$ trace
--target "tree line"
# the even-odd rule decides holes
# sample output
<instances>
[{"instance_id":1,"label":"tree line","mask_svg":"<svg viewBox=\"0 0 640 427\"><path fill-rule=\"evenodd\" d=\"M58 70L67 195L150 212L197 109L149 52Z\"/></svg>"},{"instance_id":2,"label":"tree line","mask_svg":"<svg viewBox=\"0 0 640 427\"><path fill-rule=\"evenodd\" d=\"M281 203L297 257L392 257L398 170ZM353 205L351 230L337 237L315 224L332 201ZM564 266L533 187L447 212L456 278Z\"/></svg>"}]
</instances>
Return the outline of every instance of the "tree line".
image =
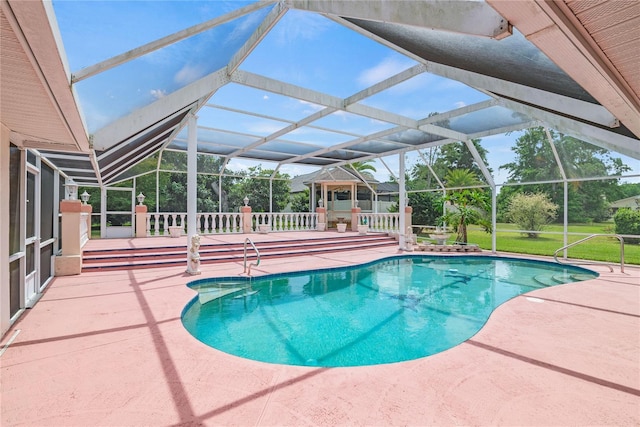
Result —
<instances>
[{"instance_id":1,"label":"tree line","mask_svg":"<svg viewBox=\"0 0 640 427\"><path fill-rule=\"evenodd\" d=\"M544 208L546 221L562 222L564 217L564 195L563 174L569 179L567 216L570 223L603 222L611 217L609 202L640 194L640 184L621 184L618 178L598 180L580 180L580 178L618 176L632 169L608 151L555 131L548 130L561 162L560 168L544 127L527 129L517 140L511 149L515 155L514 160L499 167L508 173L507 183L501 189L497 198L497 222L517 222L513 209ZM466 241L466 224L478 224L490 231L490 192L482 171L464 142L456 142L428 149L423 157L424 161L416 164L406 175L406 187L409 192L409 203L413 208L413 223L426 225L453 224L460 241ZM236 212L243 204L243 198L248 197L254 212L270 212L269 195L273 195L272 211L280 212L290 205L293 212L309 211L309 190L294 196L290 194L289 175L257 166L229 175L219 175L225 162L223 158L199 154L197 160L197 210L201 212ZM156 178L161 198L160 207L162 212L185 212L187 207L187 154L182 152L164 150L132 167L127 173L136 177L136 191L146 195L145 203L151 213L156 210ZM470 141L486 166L488 151L481 145L481 139ZM129 206L130 200L119 201L117 192L108 209L118 211L117 205ZM365 174L374 168L367 162L358 162L353 168ZM522 195L537 196L533 203L523 200ZM100 197L92 197L91 201L95 209ZM445 194L439 189L441 183L449 189ZM162 155L159 174L154 172ZM445 204L449 207L447 215L442 211ZM132 181L119 184L123 186L132 186Z\"/></svg>"}]
</instances>

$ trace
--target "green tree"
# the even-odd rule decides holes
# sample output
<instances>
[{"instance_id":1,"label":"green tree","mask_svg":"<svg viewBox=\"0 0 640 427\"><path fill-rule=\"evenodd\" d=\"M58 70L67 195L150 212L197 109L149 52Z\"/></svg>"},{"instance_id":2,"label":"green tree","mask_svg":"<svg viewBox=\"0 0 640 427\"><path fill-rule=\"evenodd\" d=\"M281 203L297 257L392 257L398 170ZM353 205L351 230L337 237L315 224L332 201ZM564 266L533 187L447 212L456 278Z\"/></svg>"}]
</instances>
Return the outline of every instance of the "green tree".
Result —
<instances>
[{"instance_id":1,"label":"green tree","mask_svg":"<svg viewBox=\"0 0 640 427\"><path fill-rule=\"evenodd\" d=\"M347 168L351 169L360 173L363 177L368 178L373 178L372 172L377 172L376 168L371 164L374 161L370 159L360 162L353 162L347 165Z\"/></svg>"},{"instance_id":2,"label":"green tree","mask_svg":"<svg viewBox=\"0 0 640 427\"><path fill-rule=\"evenodd\" d=\"M467 146L464 142L455 142L436 147L430 148L427 152L426 159L436 175L442 180L449 171L457 169L465 169L471 171L478 180L482 180L483 176L482 172L472 155ZM436 181L427 165L420 163L416 163L412 168L409 175L411 181L413 181L413 188L417 190L422 189L433 189ZM481 139L473 139L472 142L485 165L489 164L486 157L488 153L481 145Z\"/></svg>"},{"instance_id":3,"label":"green tree","mask_svg":"<svg viewBox=\"0 0 640 427\"><path fill-rule=\"evenodd\" d=\"M166 170L159 173L158 184L160 195L159 207L161 212L185 212L187 208L187 189L186 154L182 152L166 151L162 155L162 168ZM224 176L220 178L214 174L219 173L224 160L219 157L199 154L197 158L197 184L197 212L217 212L219 208L219 198L218 193L219 179L222 179L222 212L228 212L229 208L227 203L229 190L239 178L231 176ZM152 188L147 188L147 192L155 194L155 179ZM148 182L145 186L149 186Z\"/></svg>"},{"instance_id":4,"label":"green tree","mask_svg":"<svg viewBox=\"0 0 640 427\"><path fill-rule=\"evenodd\" d=\"M616 234L635 235L640 235L640 210L633 210L629 208L623 208L618 210L614 216L615 230ZM640 239L625 238L625 241L636 244L640 243Z\"/></svg>"},{"instance_id":5,"label":"green tree","mask_svg":"<svg viewBox=\"0 0 640 427\"><path fill-rule=\"evenodd\" d=\"M520 229L528 231L525 235L531 238L536 238L540 235L536 231L541 231L545 225L552 221L557 215L558 206L549 200L549 197L543 193L528 194L520 193L511 198L507 214L508 219L513 223L517 224Z\"/></svg>"},{"instance_id":6,"label":"green tree","mask_svg":"<svg viewBox=\"0 0 640 427\"><path fill-rule=\"evenodd\" d=\"M468 224L477 224L482 226L487 231L491 231L491 223L487 216L490 204L486 193L480 188L463 188L465 189L451 191L445 196L444 200L450 203L452 207L447 212L443 218L445 222L454 226L457 233L456 241L466 243L468 242L467 231ZM465 169L455 169L448 172L444 179L447 187L469 187L482 184L481 182L471 170Z\"/></svg>"},{"instance_id":7,"label":"green tree","mask_svg":"<svg viewBox=\"0 0 640 427\"><path fill-rule=\"evenodd\" d=\"M479 179L483 176L482 172L468 148L464 142L456 142L443 145L440 148L440 153L435 162L434 169L441 177L451 170L458 169L465 169L470 171ZM485 165L488 165L487 158L487 150L481 146L481 139L472 139L471 141Z\"/></svg>"},{"instance_id":8,"label":"green tree","mask_svg":"<svg viewBox=\"0 0 640 427\"><path fill-rule=\"evenodd\" d=\"M605 221L609 216L608 201L616 200L618 179L592 180L579 181L579 178L607 177L613 175L619 175L630 169L620 159L612 156L611 152L557 132L550 130L549 132L561 160L562 167L568 179L572 180L568 188L568 217L570 222ZM553 180L562 181L562 175L543 127L530 128L518 139L512 149L515 154L515 160L499 167L508 171L509 182L536 182ZM498 211L503 214L506 210L511 196L516 193L530 192L534 193L545 192L554 203L560 207L559 218L564 216L564 188L562 182L515 186L501 192L498 198Z\"/></svg>"},{"instance_id":9,"label":"green tree","mask_svg":"<svg viewBox=\"0 0 640 427\"><path fill-rule=\"evenodd\" d=\"M306 187L304 191L296 194L291 197L291 208L292 212L309 212L310 206L310 189Z\"/></svg>"},{"instance_id":10,"label":"green tree","mask_svg":"<svg viewBox=\"0 0 640 427\"><path fill-rule=\"evenodd\" d=\"M431 192L421 192L417 193L408 193L409 205L413 208L412 215L412 224L421 225L436 225L443 214L443 201L442 194Z\"/></svg>"},{"instance_id":11,"label":"green tree","mask_svg":"<svg viewBox=\"0 0 640 427\"><path fill-rule=\"evenodd\" d=\"M622 199L635 196L640 194L640 183L623 183L616 187L615 191L612 191L609 200L611 202Z\"/></svg>"},{"instance_id":12,"label":"green tree","mask_svg":"<svg viewBox=\"0 0 640 427\"><path fill-rule=\"evenodd\" d=\"M250 204L253 212L270 212L270 206L269 202L270 192L270 186L269 182L275 171L267 169L263 170L261 166L256 166L250 168L236 184L232 188L229 195L229 205L238 208L243 205L243 200L245 196L249 198ZM272 179L273 201L273 212L280 212L286 208L290 200L290 192L289 175L276 172Z\"/></svg>"}]
</instances>

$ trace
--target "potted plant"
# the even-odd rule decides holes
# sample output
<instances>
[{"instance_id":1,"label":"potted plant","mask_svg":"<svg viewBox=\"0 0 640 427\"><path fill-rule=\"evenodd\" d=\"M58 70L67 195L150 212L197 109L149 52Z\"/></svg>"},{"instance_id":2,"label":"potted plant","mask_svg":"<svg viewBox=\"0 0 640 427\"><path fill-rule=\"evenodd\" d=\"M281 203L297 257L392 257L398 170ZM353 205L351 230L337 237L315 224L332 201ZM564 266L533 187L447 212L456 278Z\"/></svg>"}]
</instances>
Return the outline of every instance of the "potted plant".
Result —
<instances>
[{"instance_id":1,"label":"potted plant","mask_svg":"<svg viewBox=\"0 0 640 427\"><path fill-rule=\"evenodd\" d=\"M346 230L347 224L345 223L343 218L338 218L337 229L337 230L339 233L343 233L347 231Z\"/></svg>"},{"instance_id":2,"label":"potted plant","mask_svg":"<svg viewBox=\"0 0 640 427\"><path fill-rule=\"evenodd\" d=\"M362 235L366 235L368 232L368 227L367 218L363 216L361 224L358 225L358 233Z\"/></svg>"}]
</instances>

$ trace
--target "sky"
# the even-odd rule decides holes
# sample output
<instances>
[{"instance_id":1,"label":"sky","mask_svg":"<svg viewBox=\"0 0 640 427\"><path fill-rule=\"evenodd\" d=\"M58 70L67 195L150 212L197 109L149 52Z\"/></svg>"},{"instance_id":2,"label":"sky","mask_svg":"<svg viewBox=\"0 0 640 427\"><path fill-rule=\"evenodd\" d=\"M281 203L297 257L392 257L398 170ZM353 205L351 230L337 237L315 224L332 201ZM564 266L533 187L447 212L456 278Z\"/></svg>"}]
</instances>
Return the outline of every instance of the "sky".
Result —
<instances>
[{"instance_id":1,"label":"sky","mask_svg":"<svg viewBox=\"0 0 640 427\"><path fill-rule=\"evenodd\" d=\"M320 15L290 9L241 65L239 69L342 98L350 96L384 79L415 65L415 61ZM166 47L80 82L75 85L88 129L91 133L117 119L225 66L234 53L247 39L270 10L265 8L213 29ZM54 0L53 4L70 70L74 72L188 27L225 14L252 3L235 1L100 1ZM204 107L198 114L198 126L239 132L256 138L266 136L321 109L319 105L235 84L220 88L208 103L230 109L245 110L282 120L250 116L216 108ZM362 104L416 119L422 119L435 112L444 112L489 99L486 95L461 83L431 74L422 74L364 100ZM307 126L282 138L324 147L389 128L389 124L339 111L313 123L316 126L341 131L330 132ZM483 138L482 145L488 149L488 159L498 184L506 179L506 172L498 167L514 159L510 148L522 132ZM280 169L292 176L310 172L316 169L292 165ZM245 169L259 163L235 158L228 166L232 169ZM390 174L386 166L376 160L376 179L387 181ZM398 174L398 155L387 157L385 162L394 175ZM421 160L417 154L411 152L406 158L407 169ZM265 168L276 167L273 163L259 162Z\"/></svg>"}]
</instances>

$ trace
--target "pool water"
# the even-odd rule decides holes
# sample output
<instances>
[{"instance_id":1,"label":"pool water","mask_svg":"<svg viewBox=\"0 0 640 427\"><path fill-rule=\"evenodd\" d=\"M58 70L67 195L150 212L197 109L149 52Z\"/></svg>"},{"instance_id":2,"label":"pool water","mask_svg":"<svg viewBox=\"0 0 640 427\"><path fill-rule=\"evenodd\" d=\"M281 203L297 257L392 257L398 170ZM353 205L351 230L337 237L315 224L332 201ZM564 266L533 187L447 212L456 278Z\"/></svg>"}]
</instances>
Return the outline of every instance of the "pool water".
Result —
<instances>
[{"instance_id":1,"label":"pool water","mask_svg":"<svg viewBox=\"0 0 640 427\"><path fill-rule=\"evenodd\" d=\"M405 256L386 259L354 267L300 272L252 278L228 278L202 279L188 284L200 294L185 307L182 318L185 328L196 338L209 346L234 355L260 361L283 364L331 367L372 365L410 360L435 354L460 344L479 331L495 308L511 298L536 289L595 278L597 274L585 269L545 262L486 256L450 257L444 256Z\"/></svg>"}]
</instances>

